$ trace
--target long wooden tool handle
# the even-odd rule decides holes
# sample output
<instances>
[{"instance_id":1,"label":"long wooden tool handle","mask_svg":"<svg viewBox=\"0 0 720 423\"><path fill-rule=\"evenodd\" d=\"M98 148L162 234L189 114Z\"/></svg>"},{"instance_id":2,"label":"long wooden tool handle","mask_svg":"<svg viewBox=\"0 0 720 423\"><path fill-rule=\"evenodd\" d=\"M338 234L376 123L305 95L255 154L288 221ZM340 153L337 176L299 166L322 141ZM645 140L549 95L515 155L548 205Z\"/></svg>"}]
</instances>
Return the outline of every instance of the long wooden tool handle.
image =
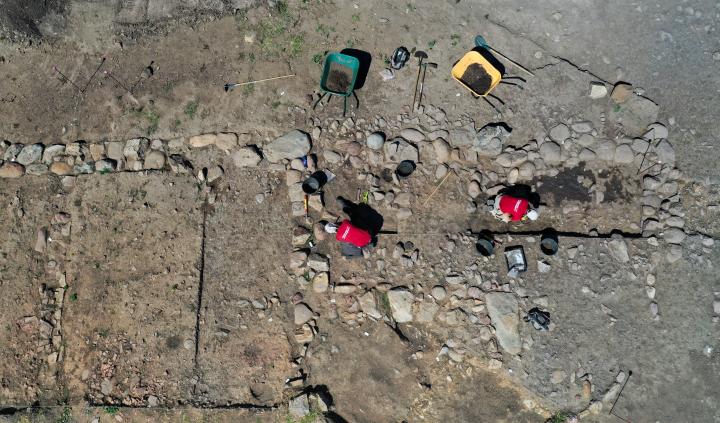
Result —
<instances>
[{"instance_id":1,"label":"long wooden tool handle","mask_svg":"<svg viewBox=\"0 0 720 423\"><path fill-rule=\"evenodd\" d=\"M234 84L236 86L240 86L263 82L285 78L294 77L295 75L293 74L289 74L291 75L287 75L269 78L264 79L245 82L242 83Z\"/></svg>"},{"instance_id":2,"label":"long wooden tool handle","mask_svg":"<svg viewBox=\"0 0 720 423\"><path fill-rule=\"evenodd\" d=\"M493 48L488 46L488 47L492 52L497 54L514 65L528 74L534 77L535 75L531 72L518 63L509 58Z\"/></svg>"},{"instance_id":3,"label":"long wooden tool handle","mask_svg":"<svg viewBox=\"0 0 720 423\"><path fill-rule=\"evenodd\" d=\"M454 173L453 171L449 171L448 173L436 187L423 203L423 207L425 207L428 202L443 184L450 175Z\"/></svg>"}]
</instances>

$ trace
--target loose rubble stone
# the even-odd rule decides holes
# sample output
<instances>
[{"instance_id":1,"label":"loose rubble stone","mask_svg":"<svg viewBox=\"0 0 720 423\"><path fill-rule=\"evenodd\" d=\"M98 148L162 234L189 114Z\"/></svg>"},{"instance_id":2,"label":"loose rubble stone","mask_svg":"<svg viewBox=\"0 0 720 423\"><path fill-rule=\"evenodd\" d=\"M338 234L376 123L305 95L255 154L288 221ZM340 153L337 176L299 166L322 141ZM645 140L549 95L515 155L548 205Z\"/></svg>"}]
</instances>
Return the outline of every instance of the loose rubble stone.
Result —
<instances>
[{"instance_id":1,"label":"loose rubble stone","mask_svg":"<svg viewBox=\"0 0 720 423\"><path fill-rule=\"evenodd\" d=\"M622 263L627 263L630 259L625 240L620 237L615 238L608 242L608 248L612 257L616 260Z\"/></svg>"},{"instance_id":2,"label":"loose rubble stone","mask_svg":"<svg viewBox=\"0 0 720 423\"><path fill-rule=\"evenodd\" d=\"M407 208L399 208L397 212L396 216L398 220L403 220L407 219L412 216L413 213L412 213L411 209Z\"/></svg>"},{"instance_id":3,"label":"loose rubble stone","mask_svg":"<svg viewBox=\"0 0 720 423\"><path fill-rule=\"evenodd\" d=\"M472 286L468 288L467 292L467 296L470 298L474 299L478 299L482 298L482 292L480 288L475 286Z\"/></svg>"},{"instance_id":4,"label":"loose rubble stone","mask_svg":"<svg viewBox=\"0 0 720 423\"><path fill-rule=\"evenodd\" d=\"M65 150L65 146L57 144L55 145L51 145L46 148L45 149L42 156L42 162L48 165L52 163L55 157L59 156L64 154Z\"/></svg>"},{"instance_id":5,"label":"loose rubble stone","mask_svg":"<svg viewBox=\"0 0 720 423\"><path fill-rule=\"evenodd\" d=\"M415 318L418 322L423 323L428 323L433 321L439 310L439 305L429 302L424 302L419 305Z\"/></svg>"},{"instance_id":6,"label":"loose rubble stone","mask_svg":"<svg viewBox=\"0 0 720 423\"><path fill-rule=\"evenodd\" d=\"M252 146L246 146L241 148L240 148L232 153L231 157L235 166L238 167L254 167L258 165L262 159L261 155L258 151L256 147Z\"/></svg>"},{"instance_id":7,"label":"loose rubble stone","mask_svg":"<svg viewBox=\"0 0 720 423\"><path fill-rule=\"evenodd\" d=\"M533 179L536 168L534 164L533 163L528 161L521 164L518 169L520 178L527 180Z\"/></svg>"},{"instance_id":8,"label":"loose rubble stone","mask_svg":"<svg viewBox=\"0 0 720 423\"><path fill-rule=\"evenodd\" d=\"M207 173L206 179L208 183L211 183L217 180L224 175L224 170L219 166L215 165L208 168Z\"/></svg>"},{"instance_id":9,"label":"loose rubble stone","mask_svg":"<svg viewBox=\"0 0 720 423\"><path fill-rule=\"evenodd\" d=\"M329 272L329 262L328 258L320 254L312 253L308 258L307 263L308 267L312 269L317 272Z\"/></svg>"},{"instance_id":10,"label":"loose rubble stone","mask_svg":"<svg viewBox=\"0 0 720 423\"><path fill-rule=\"evenodd\" d=\"M149 408L150 407L157 407L159 404L159 398L153 395L149 395L147 399Z\"/></svg>"},{"instance_id":11,"label":"loose rubble stone","mask_svg":"<svg viewBox=\"0 0 720 423\"><path fill-rule=\"evenodd\" d=\"M667 253L666 254L666 258L667 262L671 264L676 262L681 259L683 254L682 251L682 246L678 245L671 244L669 249Z\"/></svg>"},{"instance_id":12,"label":"loose rubble stone","mask_svg":"<svg viewBox=\"0 0 720 423\"><path fill-rule=\"evenodd\" d=\"M548 141L543 143L540 147L539 151L540 155L545 162L549 164L556 164L560 163L562 159L561 152L561 147L557 143Z\"/></svg>"},{"instance_id":13,"label":"loose rubble stone","mask_svg":"<svg viewBox=\"0 0 720 423\"><path fill-rule=\"evenodd\" d=\"M508 184L512 185L516 183L519 178L519 171L517 168L513 168L508 173L507 178Z\"/></svg>"},{"instance_id":14,"label":"loose rubble stone","mask_svg":"<svg viewBox=\"0 0 720 423\"><path fill-rule=\"evenodd\" d=\"M657 188L657 192L662 195L666 197L670 197L673 196L678 193L678 191L679 187L677 182L671 181L672 182L667 182L659 187Z\"/></svg>"},{"instance_id":15,"label":"loose rubble stone","mask_svg":"<svg viewBox=\"0 0 720 423\"><path fill-rule=\"evenodd\" d=\"M299 130L294 130L274 140L265 146L263 150L266 159L272 163L276 163L284 159L292 159L304 156L308 154L311 148L311 144L309 135Z\"/></svg>"},{"instance_id":16,"label":"loose rubble stone","mask_svg":"<svg viewBox=\"0 0 720 423\"><path fill-rule=\"evenodd\" d=\"M645 133L647 126L657 120L659 110L659 106L650 99L634 94L632 94L622 105L619 110L615 112L616 118L622 119L622 123L624 131L627 135L634 136L639 136Z\"/></svg>"},{"instance_id":17,"label":"loose rubble stone","mask_svg":"<svg viewBox=\"0 0 720 423\"><path fill-rule=\"evenodd\" d=\"M308 257L306 253L302 251L295 251L290 254L290 264L289 264L291 269L298 269L304 265Z\"/></svg>"},{"instance_id":18,"label":"loose rubble stone","mask_svg":"<svg viewBox=\"0 0 720 423\"><path fill-rule=\"evenodd\" d=\"M165 155L162 151L152 150L146 155L144 163L144 169L162 169L165 164Z\"/></svg>"},{"instance_id":19,"label":"loose rubble stone","mask_svg":"<svg viewBox=\"0 0 720 423\"><path fill-rule=\"evenodd\" d=\"M5 151L3 155L3 160L8 161L15 161L17 157L20 153L24 147L22 144L11 144Z\"/></svg>"},{"instance_id":20,"label":"loose rubble stone","mask_svg":"<svg viewBox=\"0 0 720 423\"><path fill-rule=\"evenodd\" d=\"M113 384L111 380L107 379L103 379L101 383L101 391L103 395L109 395L112 393L113 389Z\"/></svg>"},{"instance_id":21,"label":"loose rubble stone","mask_svg":"<svg viewBox=\"0 0 720 423\"><path fill-rule=\"evenodd\" d=\"M44 146L38 143L39 144L25 145L21 151L17 156L16 161L21 164L25 166L29 165L36 162L40 160L43 154Z\"/></svg>"},{"instance_id":22,"label":"loose rubble stone","mask_svg":"<svg viewBox=\"0 0 720 423\"><path fill-rule=\"evenodd\" d=\"M474 125L471 124L461 128L453 128L449 129L449 138L447 139L452 147L467 147L473 145L476 139L477 132L475 129Z\"/></svg>"},{"instance_id":23,"label":"loose rubble stone","mask_svg":"<svg viewBox=\"0 0 720 423\"><path fill-rule=\"evenodd\" d=\"M47 173L49 169L50 168L46 165L41 163L35 163L28 165L25 170L27 174L32 175L42 175Z\"/></svg>"},{"instance_id":24,"label":"loose rubble stone","mask_svg":"<svg viewBox=\"0 0 720 423\"><path fill-rule=\"evenodd\" d=\"M238 138L237 134L233 133L218 133L214 141L214 145L227 153L231 150L235 149L238 145Z\"/></svg>"},{"instance_id":25,"label":"loose rubble stone","mask_svg":"<svg viewBox=\"0 0 720 423\"><path fill-rule=\"evenodd\" d=\"M597 159L597 154L593 151L587 148L583 148L578 155L578 159L581 161L589 162L593 161Z\"/></svg>"},{"instance_id":26,"label":"loose rubble stone","mask_svg":"<svg viewBox=\"0 0 720 423\"><path fill-rule=\"evenodd\" d=\"M50 172L61 176L68 175L72 173L72 167L68 164L64 162L53 162L50 166Z\"/></svg>"},{"instance_id":27,"label":"loose rubble stone","mask_svg":"<svg viewBox=\"0 0 720 423\"><path fill-rule=\"evenodd\" d=\"M613 161L615 158L615 154L616 144L609 140L603 139L605 140L598 140L593 150L597 155L598 159L605 161Z\"/></svg>"},{"instance_id":28,"label":"loose rubble stone","mask_svg":"<svg viewBox=\"0 0 720 423\"><path fill-rule=\"evenodd\" d=\"M443 301L446 297L446 290L443 286L437 285L438 286L434 286L431 290L431 293L432 297L436 299L438 301Z\"/></svg>"},{"instance_id":29,"label":"loose rubble stone","mask_svg":"<svg viewBox=\"0 0 720 423\"><path fill-rule=\"evenodd\" d=\"M589 97L592 99L598 99L603 98L608 94L608 90L604 83L595 81L590 83L590 88Z\"/></svg>"},{"instance_id":30,"label":"loose rubble stone","mask_svg":"<svg viewBox=\"0 0 720 423\"><path fill-rule=\"evenodd\" d=\"M616 147L615 152L614 161L619 164L628 164L633 162L634 158L634 153L630 145L623 144Z\"/></svg>"},{"instance_id":31,"label":"loose rubble stone","mask_svg":"<svg viewBox=\"0 0 720 423\"><path fill-rule=\"evenodd\" d=\"M655 148L656 153L660 162L665 164L674 165L675 161L675 154L674 149L670 143L666 140L661 140Z\"/></svg>"},{"instance_id":32,"label":"loose rubble stone","mask_svg":"<svg viewBox=\"0 0 720 423\"><path fill-rule=\"evenodd\" d=\"M683 231L677 228L672 228L664 231L663 236L665 241L671 244L680 244L685 239L686 235Z\"/></svg>"},{"instance_id":33,"label":"loose rubble stone","mask_svg":"<svg viewBox=\"0 0 720 423\"><path fill-rule=\"evenodd\" d=\"M632 93L632 85L627 83L622 82L618 82L614 87L611 94L611 98L614 102L619 104L625 102L629 97Z\"/></svg>"},{"instance_id":34,"label":"loose rubble stone","mask_svg":"<svg viewBox=\"0 0 720 423\"><path fill-rule=\"evenodd\" d=\"M570 137L570 129L564 124L559 124L552 128L551 129L549 135L552 140L558 142L563 142Z\"/></svg>"},{"instance_id":35,"label":"loose rubble stone","mask_svg":"<svg viewBox=\"0 0 720 423\"><path fill-rule=\"evenodd\" d=\"M427 134L427 139L431 141L433 141L439 138L446 139L448 139L450 133L446 130L440 129L441 130L436 130L431 132Z\"/></svg>"},{"instance_id":36,"label":"loose rubble stone","mask_svg":"<svg viewBox=\"0 0 720 423\"><path fill-rule=\"evenodd\" d=\"M414 128L406 128L401 131L399 135L402 138L413 143L418 143L425 140L425 135L420 131Z\"/></svg>"},{"instance_id":37,"label":"loose rubble stone","mask_svg":"<svg viewBox=\"0 0 720 423\"><path fill-rule=\"evenodd\" d=\"M107 145L107 157L117 161L123 160L124 157L123 153L124 147L124 143L120 142L109 142Z\"/></svg>"},{"instance_id":38,"label":"loose rubble stone","mask_svg":"<svg viewBox=\"0 0 720 423\"><path fill-rule=\"evenodd\" d=\"M518 302L514 295L509 293L494 293L488 293L485 297L486 305L489 315L496 330L496 336L501 347L509 353L514 355L521 353L522 344L519 333L519 329Z\"/></svg>"},{"instance_id":39,"label":"loose rubble stone","mask_svg":"<svg viewBox=\"0 0 720 423\"><path fill-rule=\"evenodd\" d=\"M387 295L393 318L398 323L403 323L413 321L412 307L414 300L414 295L406 289L402 288L396 288L387 292Z\"/></svg>"},{"instance_id":40,"label":"loose rubble stone","mask_svg":"<svg viewBox=\"0 0 720 423\"><path fill-rule=\"evenodd\" d=\"M561 370L556 370L552 372L550 383L554 384L558 384L564 381L566 375L565 371Z\"/></svg>"},{"instance_id":41,"label":"loose rubble stone","mask_svg":"<svg viewBox=\"0 0 720 423\"><path fill-rule=\"evenodd\" d=\"M147 150L149 146L149 141L144 138L135 138L127 141L123 150L123 154L125 158L129 161L137 161L141 160L144 156L145 150Z\"/></svg>"},{"instance_id":42,"label":"loose rubble stone","mask_svg":"<svg viewBox=\"0 0 720 423\"><path fill-rule=\"evenodd\" d=\"M188 140L189 145L194 148L200 148L208 146L214 144L217 138L217 134L208 133L210 134L203 134L199 135L191 136Z\"/></svg>"},{"instance_id":43,"label":"loose rubble stone","mask_svg":"<svg viewBox=\"0 0 720 423\"><path fill-rule=\"evenodd\" d=\"M103 159L95 162L95 170L100 173L106 173L115 171L116 167L116 165L115 160L111 159Z\"/></svg>"},{"instance_id":44,"label":"loose rubble stone","mask_svg":"<svg viewBox=\"0 0 720 423\"><path fill-rule=\"evenodd\" d=\"M322 154L324 158L328 163L333 164L337 164L342 162L343 160L343 156L336 152L331 150L324 150Z\"/></svg>"},{"instance_id":45,"label":"loose rubble stone","mask_svg":"<svg viewBox=\"0 0 720 423\"><path fill-rule=\"evenodd\" d=\"M384 144L384 149L385 159L390 162L399 162L405 160L410 160L414 162L419 162L419 153L418 148L401 138L395 138L392 140Z\"/></svg>"},{"instance_id":46,"label":"loose rubble stone","mask_svg":"<svg viewBox=\"0 0 720 423\"><path fill-rule=\"evenodd\" d=\"M495 156L501 153L504 143L509 137L510 133L503 124L489 124L480 129L476 134L472 143L472 148L481 156Z\"/></svg>"},{"instance_id":47,"label":"loose rubble stone","mask_svg":"<svg viewBox=\"0 0 720 423\"><path fill-rule=\"evenodd\" d=\"M572 130L577 133L582 134L590 133L593 129L592 123L587 121L579 121L581 122L576 122L571 125Z\"/></svg>"},{"instance_id":48,"label":"loose rubble stone","mask_svg":"<svg viewBox=\"0 0 720 423\"><path fill-rule=\"evenodd\" d=\"M433 147L436 157L437 163L445 163L449 161L451 152L451 149L448 143L442 138L438 138L432 142Z\"/></svg>"},{"instance_id":49,"label":"loose rubble stone","mask_svg":"<svg viewBox=\"0 0 720 423\"><path fill-rule=\"evenodd\" d=\"M582 134L577 140L578 144L584 147L588 147L592 146L595 142L595 137L591 134Z\"/></svg>"},{"instance_id":50,"label":"loose rubble stone","mask_svg":"<svg viewBox=\"0 0 720 423\"><path fill-rule=\"evenodd\" d=\"M368 292L358 298L358 300L360 303L361 310L367 315L373 318L378 320L383 317L382 313L378 310L375 296L373 292Z\"/></svg>"},{"instance_id":51,"label":"loose rubble stone","mask_svg":"<svg viewBox=\"0 0 720 423\"><path fill-rule=\"evenodd\" d=\"M313 317L313 313L311 309L304 303L299 303L294 306L294 321L296 325L302 325L310 321Z\"/></svg>"},{"instance_id":52,"label":"loose rubble stone","mask_svg":"<svg viewBox=\"0 0 720 423\"><path fill-rule=\"evenodd\" d=\"M367 147L373 150L380 150L383 146L385 142L385 134L381 132L374 132L367 137L366 142Z\"/></svg>"},{"instance_id":53,"label":"loose rubble stone","mask_svg":"<svg viewBox=\"0 0 720 423\"><path fill-rule=\"evenodd\" d=\"M667 127L662 124L656 122L649 125L646 132L642 137L649 140L658 139L668 139L669 133Z\"/></svg>"},{"instance_id":54,"label":"loose rubble stone","mask_svg":"<svg viewBox=\"0 0 720 423\"><path fill-rule=\"evenodd\" d=\"M105 148L104 144L100 143L94 143L89 145L89 148L90 154L93 160L96 161L103 159L105 156ZM156 140L154 141L158 141L160 140Z\"/></svg>"},{"instance_id":55,"label":"loose rubble stone","mask_svg":"<svg viewBox=\"0 0 720 423\"><path fill-rule=\"evenodd\" d=\"M470 197L475 198L479 196L481 192L481 188L479 183L477 181L473 180L468 184L468 195L470 195Z\"/></svg>"},{"instance_id":56,"label":"loose rubble stone","mask_svg":"<svg viewBox=\"0 0 720 423\"><path fill-rule=\"evenodd\" d=\"M24 166L19 163L13 162L5 162L0 168L0 178L17 178L23 175L25 170Z\"/></svg>"},{"instance_id":57,"label":"loose rubble stone","mask_svg":"<svg viewBox=\"0 0 720 423\"><path fill-rule=\"evenodd\" d=\"M310 413L310 408L308 399L307 395L302 395L290 400L288 407L288 411L292 416L296 418L301 419Z\"/></svg>"}]
</instances>

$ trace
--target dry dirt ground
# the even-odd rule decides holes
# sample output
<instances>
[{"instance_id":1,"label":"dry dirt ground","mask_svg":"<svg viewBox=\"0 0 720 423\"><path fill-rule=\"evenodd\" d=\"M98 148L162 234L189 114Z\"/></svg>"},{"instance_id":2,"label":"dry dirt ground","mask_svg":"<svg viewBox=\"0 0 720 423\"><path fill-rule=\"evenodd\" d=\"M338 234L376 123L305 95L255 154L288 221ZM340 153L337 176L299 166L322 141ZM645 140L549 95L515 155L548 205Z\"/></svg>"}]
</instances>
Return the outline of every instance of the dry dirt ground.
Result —
<instances>
[{"instance_id":1,"label":"dry dirt ground","mask_svg":"<svg viewBox=\"0 0 720 423\"><path fill-rule=\"evenodd\" d=\"M702 109L666 94L680 92L687 82L660 78L648 92L638 85L623 98L609 96L615 83L635 75L647 85L654 71L613 68L614 56L603 47L597 64L583 53L592 45L584 34L570 50L579 23L568 17L590 16L600 22L625 22L601 6L557 3L538 12L515 1L501 8L486 2L223 1L206 3L142 0L4 1L0 15L0 232L0 421L17 422L438 422L542 422L554 415L577 414L582 421L720 422L720 327L720 286L717 278L720 189L705 141L719 132ZM525 77L521 87L501 85L493 92L505 102L497 111L452 80L449 69L473 44L478 33L534 72L531 78L506 61L506 74ZM318 230L318 222L343 216L333 199L364 194L383 219L383 234L363 258L343 258L338 244ZM313 110L325 54L351 47L370 53L369 70L345 118L338 98ZM502 224L485 211L485 201L514 182L530 185L541 197L541 218L534 222ZM439 67L427 71L422 108L411 110L417 58L385 82L380 74L394 48L401 45L425 51ZM703 23L715 14L702 3L679 8L656 5L663 22L691 25L692 37L663 29L658 37L681 45L714 29ZM316 166L336 174L304 213L299 183ZM388 149L399 135L418 168L409 179L392 178L398 159ZM503 249L522 245L529 268L517 278L508 277ZM540 332L521 319L535 306L551 313L550 330ZM492 148L477 130L499 121L513 129ZM491 231L498 243L493 257L480 257L474 245L480 231ZM557 255L540 252L539 235L548 227L560 232ZM689 60L666 68L692 70L698 79L709 72L703 63ZM222 84L287 75L295 77L225 90ZM644 42L636 22L633 31L617 31L609 38ZM609 91L596 99L588 94L593 83ZM367 137L383 132L385 144L373 147ZM713 58L713 47L701 43L703 55ZM617 54L630 56L625 45L617 45ZM311 154L307 167L297 158Z\"/></svg>"}]
</instances>

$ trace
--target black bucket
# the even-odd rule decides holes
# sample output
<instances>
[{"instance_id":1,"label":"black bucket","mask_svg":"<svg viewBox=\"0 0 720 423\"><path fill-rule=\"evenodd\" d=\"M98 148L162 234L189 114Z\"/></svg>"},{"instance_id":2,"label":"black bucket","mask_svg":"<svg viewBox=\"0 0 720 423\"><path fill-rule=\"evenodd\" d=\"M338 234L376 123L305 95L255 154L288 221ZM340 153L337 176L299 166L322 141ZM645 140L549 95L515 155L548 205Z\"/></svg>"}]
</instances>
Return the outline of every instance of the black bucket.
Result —
<instances>
[{"instance_id":1,"label":"black bucket","mask_svg":"<svg viewBox=\"0 0 720 423\"><path fill-rule=\"evenodd\" d=\"M550 256L554 255L558 252L559 248L558 237L554 232L547 232L542 235L540 243L540 248L543 253Z\"/></svg>"},{"instance_id":2,"label":"black bucket","mask_svg":"<svg viewBox=\"0 0 720 423\"><path fill-rule=\"evenodd\" d=\"M405 160L400 162L397 167L395 172L399 179L403 179L409 177L414 171L416 167L415 163L410 160Z\"/></svg>"},{"instance_id":3,"label":"black bucket","mask_svg":"<svg viewBox=\"0 0 720 423\"><path fill-rule=\"evenodd\" d=\"M492 256L494 252L494 245L493 241L486 238L479 238L476 242L476 249L482 256L487 257Z\"/></svg>"},{"instance_id":4,"label":"black bucket","mask_svg":"<svg viewBox=\"0 0 720 423\"><path fill-rule=\"evenodd\" d=\"M303 191L307 194L312 194L316 193L319 189L327 183L327 175L322 171L316 171L309 177L303 182L302 187Z\"/></svg>"}]
</instances>

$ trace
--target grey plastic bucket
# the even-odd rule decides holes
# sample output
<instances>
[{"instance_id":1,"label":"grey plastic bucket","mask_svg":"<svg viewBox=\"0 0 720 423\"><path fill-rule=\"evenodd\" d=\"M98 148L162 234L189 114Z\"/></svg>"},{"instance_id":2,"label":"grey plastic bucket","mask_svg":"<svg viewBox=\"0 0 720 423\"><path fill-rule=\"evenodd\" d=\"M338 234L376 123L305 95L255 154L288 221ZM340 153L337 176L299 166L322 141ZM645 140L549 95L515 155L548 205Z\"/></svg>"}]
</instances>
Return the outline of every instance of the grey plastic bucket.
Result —
<instances>
[{"instance_id":1,"label":"grey plastic bucket","mask_svg":"<svg viewBox=\"0 0 720 423\"><path fill-rule=\"evenodd\" d=\"M307 194L313 194L317 192L322 186L326 184L328 180L327 176L324 172L320 171L316 171L309 177L303 182L302 187L303 191Z\"/></svg>"},{"instance_id":2,"label":"grey plastic bucket","mask_svg":"<svg viewBox=\"0 0 720 423\"><path fill-rule=\"evenodd\" d=\"M483 256L488 257L493 255L494 251L494 244L491 240L484 238L479 238L476 242L476 248L479 253Z\"/></svg>"},{"instance_id":3,"label":"grey plastic bucket","mask_svg":"<svg viewBox=\"0 0 720 423\"><path fill-rule=\"evenodd\" d=\"M552 236L545 236L541 238L540 245L541 251L546 255L554 255L558 252L559 248L558 242L556 238Z\"/></svg>"},{"instance_id":4,"label":"grey plastic bucket","mask_svg":"<svg viewBox=\"0 0 720 423\"><path fill-rule=\"evenodd\" d=\"M396 169L396 174L400 180L409 177L415 170L416 166L414 162L410 160L404 160L399 163Z\"/></svg>"}]
</instances>

